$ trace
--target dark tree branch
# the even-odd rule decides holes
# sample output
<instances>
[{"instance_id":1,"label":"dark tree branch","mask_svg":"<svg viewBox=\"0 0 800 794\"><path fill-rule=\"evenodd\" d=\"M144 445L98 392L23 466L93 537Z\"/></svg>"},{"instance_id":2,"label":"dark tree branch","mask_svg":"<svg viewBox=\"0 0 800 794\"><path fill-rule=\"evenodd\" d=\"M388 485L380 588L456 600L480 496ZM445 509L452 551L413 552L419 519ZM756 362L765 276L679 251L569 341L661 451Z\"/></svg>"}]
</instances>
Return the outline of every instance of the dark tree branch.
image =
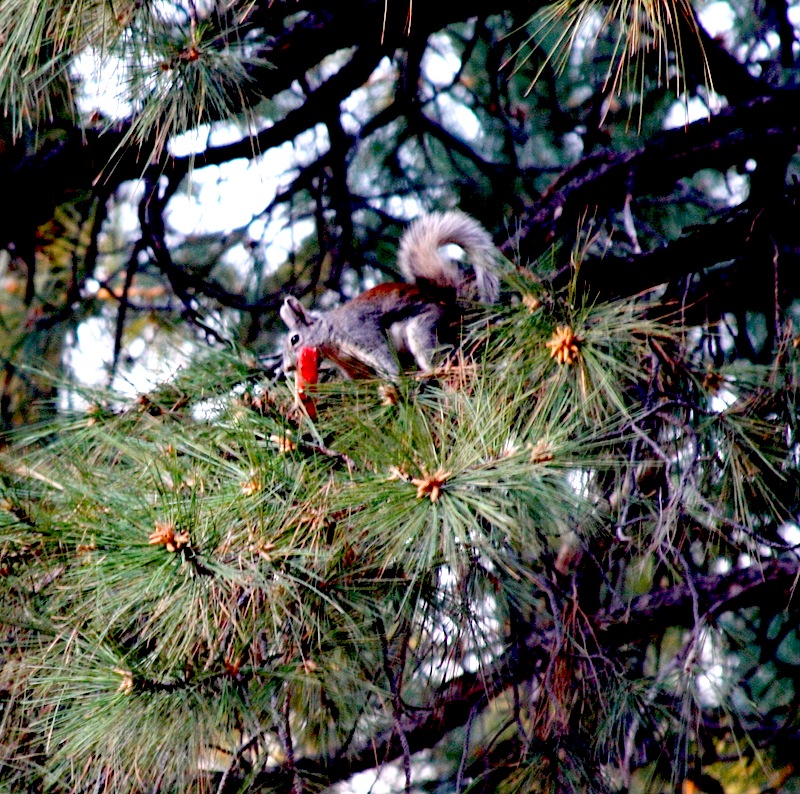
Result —
<instances>
[{"instance_id":1,"label":"dark tree branch","mask_svg":"<svg viewBox=\"0 0 800 794\"><path fill-rule=\"evenodd\" d=\"M144 246L140 239L133 247L125 269L125 275L122 289L120 294L115 329L112 361L109 376L109 382L112 383L117 373L122 347L127 311L130 304L130 290L132 286L134 277L138 269L138 258Z\"/></svg>"},{"instance_id":2,"label":"dark tree branch","mask_svg":"<svg viewBox=\"0 0 800 794\"><path fill-rule=\"evenodd\" d=\"M659 248L636 255L624 257L609 255L599 258L587 259L581 266L580 279L607 297L618 297L636 294L656 286L737 258L746 250L753 234L754 217L752 212L744 212L692 230L685 235ZM565 271L557 277L557 283L565 283L572 275Z\"/></svg>"},{"instance_id":3,"label":"dark tree branch","mask_svg":"<svg viewBox=\"0 0 800 794\"><path fill-rule=\"evenodd\" d=\"M680 178L692 175L701 168L712 168L723 171L743 163L749 158L759 160L765 151L796 145L800 138L800 92L788 91L779 95L762 97L739 106L726 109L711 119L694 122L685 129L670 130L636 150L615 154L606 152L588 156L563 173L543 195L534 209L522 223L518 241L521 255L531 262L541 256L553 242L570 237L581 218L596 212L604 213L622 207L629 187L639 194L669 193ZM667 281L661 272L652 271L649 277L649 286ZM503 246L510 254L511 242Z\"/></svg>"},{"instance_id":4,"label":"dark tree branch","mask_svg":"<svg viewBox=\"0 0 800 794\"><path fill-rule=\"evenodd\" d=\"M605 647L618 647L659 635L670 626L694 626L694 598L703 619L712 622L724 613L759 605L769 605L777 613L786 610L796 611L800 605L794 599L794 589L800 575L800 563L795 559L753 565L748 568L738 569L727 574L699 576L690 584L685 582L638 597L628 607L609 612L601 611L594 617L598 638Z\"/></svg>"},{"instance_id":5,"label":"dark tree branch","mask_svg":"<svg viewBox=\"0 0 800 794\"><path fill-rule=\"evenodd\" d=\"M474 164L478 170L488 178L494 180L504 179L509 180L513 179L513 173L508 165L490 162L481 157L475 150L444 127L421 111L410 120L410 124L415 127L418 134L428 135L440 141L449 153L456 153Z\"/></svg>"},{"instance_id":6,"label":"dark tree branch","mask_svg":"<svg viewBox=\"0 0 800 794\"><path fill-rule=\"evenodd\" d=\"M288 113L284 118L255 135L230 144L208 149L201 154L170 159L164 163L165 172L183 175L192 167L203 167L209 165L217 165L239 158L252 159L267 150L292 140L301 133L339 113L339 106L352 92L364 84L386 52L379 48L360 48L346 64L315 91L308 95L300 107Z\"/></svg>"},{"instance_id":7,"label":"dark tree branch","mask_svg":"<svg viewBox=\"0 0 800 794\"><path fill-rule=\"evenodd\" d=\"M704 86L709 74L714 84L708 87L726 97L732 105L752 100L770 91L763 81L753 76L749 71L746 65L742 63L727 50L721 40L711 37L695 19L692 24L683 18L681 28L681 37L684 42L689 42L694 37L699 35L700 47L686 46L684 50L684 65L687 81L693 86Z\"/></svg>"},{"instance_id":8,"label":"dark tree branch","mask_svg":"<svg viewBox=\"0 0 800 794\"><path fill-rule=\"evenodd\" d=\"M147 180L145 194L140 205L139 216L143 239L152 252L155 262L167 278L175 294L183 305L185 318L201 329L211 338L218 342L225 342L218 332L208 326L194 298L192 287L200 287L201 292L210 289L205 279L193 279L186 271L175 265L165 241L165 234L163 216L165 197L158 194L158 181Z\"/></svg>"},{"instance_id":9,"label":"dark tree branch","mask_svg":"<svg viewBox=\"0 0 800 794\"><path fill-rule=\"evenodd\" d=\"M770 12L768 18L778 35L780 42L780 65L785 69L790 69L794 67L795 59L793 50L796 39L794 28L788 15L789 7L786 0L766 0L766 4Z\"/></svg>"},{"instance_id":10,"label":"dark tree branch","mask_svg":"<svg viewBox=\"0 0 800 794\"><path fill-rule=\"evenodd\" d=\"M407 46L409 37L424 37L450 24L486 14L486 4L473 0L457 4L449 3L415 4L409 26L408 21L409 6L407 2L385 2L381 0L358 0L348 5L346 14L321 1L303 2L299 7L289 3L282 14L277 13L276 4L266 1L254 4L248 15L248 23L255 29L261 28L272 41L272 46L260 54L274 68L263 72L264 85L271 96L288 87L327 56L344 48L358 46L379 46L390 52ZM497 14L507 11L524 16L535 13L536 6L522 0L506 0L494 10Z\"/></svg>"},{"instance_id":11,"label":"dark tree branch","mask_svg":"<svg viewBox=\"0 0 800 794\"><path fill-rule=\"evenodd\" d=\"M353 140L342 127L340 115L337 107L326 121L330 143L330 181L328 187L329 204L333 210L340 233L338 243L334 247L333 265L325 286L335 289L339 287L341 275L347 262L359 266L355 261L355 232L353 222L353 203L348 181L348 155L352 148ZM324 228L324 221L318 224L318 228ZM322 200L317 204L322 207Z\"/></svg>"}]
</instances>

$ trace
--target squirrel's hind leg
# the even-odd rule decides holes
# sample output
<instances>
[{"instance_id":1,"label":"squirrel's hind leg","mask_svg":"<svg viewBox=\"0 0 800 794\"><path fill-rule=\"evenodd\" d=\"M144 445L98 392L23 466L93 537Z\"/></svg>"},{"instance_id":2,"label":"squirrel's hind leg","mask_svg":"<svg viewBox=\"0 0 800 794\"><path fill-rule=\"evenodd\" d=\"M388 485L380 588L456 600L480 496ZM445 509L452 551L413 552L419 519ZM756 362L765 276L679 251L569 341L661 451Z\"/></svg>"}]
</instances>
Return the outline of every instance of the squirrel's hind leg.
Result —
<instances>
[{"instance_id":1,"label":"squirrel's hind leg","mask_svg":"<svg viewBox=\"0 0 800 794\"><path fill-rule=\"evenodd\" d=\"M420 370L425 373L431 373L433 369L433 357L439 342L437 333L440 317L422 314L412 319L408 322L406 329L406 343L409 351L413 356Z\"/></svg>"}]
</instances>

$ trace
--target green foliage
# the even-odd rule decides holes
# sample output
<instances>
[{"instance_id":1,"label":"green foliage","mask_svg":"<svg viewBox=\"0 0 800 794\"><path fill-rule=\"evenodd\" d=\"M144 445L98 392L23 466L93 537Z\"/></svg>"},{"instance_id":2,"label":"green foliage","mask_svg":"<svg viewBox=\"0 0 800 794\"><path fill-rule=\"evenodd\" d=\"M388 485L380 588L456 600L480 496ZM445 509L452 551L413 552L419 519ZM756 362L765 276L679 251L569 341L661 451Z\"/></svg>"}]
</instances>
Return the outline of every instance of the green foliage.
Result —
<instances>
[{"instance_id":1,"label":"green foliage","mask_svg":"<svg viewBox=\"0 0 800 794\"><path fill-rule=\"evenodd\" d=\"M195 4L139 2L112 3L95 0L38 3L27 0L12 0L0 6L0 37L4 43L0 66L0 99L17 137L28 127L40 128L55 113L53 84L68 84L78 56L85 56L81 67L89 79L102 69L115 71L120 93L137 116L119 147L128 145L147 146L156 157L171 136L202 124L241 113L253 101L250 68L267 68L268 62L242 41L235 28L226 26L223 15L199 20ZM76 113L74 99L66 87L57 110Z\"/></svg>"},{"instance_id":2,"label":"green foliage","mask_svg":"<svg viewBox=\"0 0 800 794\"><path fill-rule=\"evenodd\" d=\"M39 3L26 0L11 0L0 5L0 37L4 43L0 64L0 99L6 115L10 116L15 134L30 126L35 126L54 114L52 84L63 83L75 55L91 46L104 52L124 28L125 24L143 4L130 1L113 5L103 0L87 0Z\"/></svg>"},{"instance_id":3,"label":"green foliage","mask_svg":"<svg viewBox=\"0 0 800 794\"><path fill-rule=\"evenodd\" d=\"M157 157L174 135L219 119L229 119L243 112L254 99L246 94L257 89L249 72L254 66L267 67L266 61L249 53L252 49L242 42L234 29L220 29L218 25L191 17L176 25L172 17L186 12L175 7L162 14L153 13L139 18L144 23L140 29L132 28L113 52L129 69L128 98L138 110L136 121L120 145L152 148L152 156Z\"/></svg>"},{"instance_id":4,"label":"green foliage","mask_svg":"<svg viewBox=\"0 0 800 794\"><path fill-rule=\"evenodd\" d=\"M207 356L161 388L129 405L108 394L87 395L91 409L30 430L3 457L2 567L5 707L2 778L11 786L29 786L39 779L50 791L199 789L237 780L237 790L262 790L276 769L287 769L313 788L316 773L300 759L341 758L439 703L447 686L473 675L492 706L469 726L461 759L434 754L441 775L473 780L470 790L567 791L608 788L645 765L648 743L660 737L674 766L664 779L681 778L703 703L696 680L707 674L702 647L739 654L751 645L732 621L722 634L696 624L687 643L679 630L652 647L625 644L617 656L607 655L598 636L600 614L627 599L622 583L647 593L659 577L682 581L687 563L674 539L705 531L727 556L767 535L783 511L770 486L789 478L787 451L774 433L768 446L746 387L724 410L708 409L700 378L680 364L696 393L692 406L670 398L655 350L679 352L665 327L644 318L648 304L573 304L567 295L522 277L510 306L475 323L474 359L458 359L434 377L402 379L394 388L368 382L320 384L315 394L317 421L297 412L285 385L266 383L231 354ZM563 585L580 555L595 559L572 587L594 589L596 616ZM501 669L526 671L507 694L494 683ZM763 700L782 674L774 668L750 696ZM505 754L482 773L479 758L497 742ZM781 659L793 665L794 622L788 622ZM724 701L732 710L748 690L729 681ZM558 326L575 331L572 343L552 344ZM737 539L730 529L747 520L750 536ZM660 487L646 486L642 472L662 478ZM777 698L769 708L788 709L792 698ZM609 569L599 578L588 575L600 562ZM704 571L712 555L690 563ZM660 390L653 403L636 398ZM661 573L643 564L655 556Z\"/></svg>"},{"instance_id":5,"label":"green foliage","mask_svg":"<svg viewBox=\"0 0 800 794\"><path fill-rule=\"evenodd\" d=\"M715 40L701 33L694 6L680 0L634 3L557 2L540 10L519 6L409 8L367 0L352 15L325 3L0 1L0 171L9 200L0 216L0 420L9 429L0 462L0 790L64 792L323 791L368 771L399 792L671 792L797 788L798 690L797 534L798 530L796 197L795 38L789 6L730 1L733 27ZM468 315L461 345L433 376L408 375L392 385L327 379L314 390L315 419L295 404L289 385L253 365L282 333L276 310L287 291L323 308L394 276L398 235L419 211L455 206L479 218L500 245L520 251L499 304ZM174 373L139 398L75 384L86 331L95 329L97 381L129 388L145 368ZM84 98L96 74L112 82L119 109L97 109ZM662 129L699 101L727 111L679 131Z\"/></svg>"},{"instance_id":6,"label":"green foliage","mask_svg":"<svg viewBox=\"0 0 800 794\"><path fill-rule=\"evenodd\" d=\"M571 53L584 47L596 47L601 53L600 63L605 65L602 89L612 95L637 95L642 102L651 83L660 84L675 81L675 93L679 95L684 89L683 50L685 46L702 50L692 6L684 0L628 2L621 0L606 5L592 0L561 0L543 7L527 22L524 41L511 57L518 60L517 69L532 57L534 49L541 48L544 52L544 58L529 88L538 80L550 65L560 72L567 69ZM712 74L705 68L706 87L710 90ZM673 69L674 59L680 67Z\"/></svg>"}]
</instances>

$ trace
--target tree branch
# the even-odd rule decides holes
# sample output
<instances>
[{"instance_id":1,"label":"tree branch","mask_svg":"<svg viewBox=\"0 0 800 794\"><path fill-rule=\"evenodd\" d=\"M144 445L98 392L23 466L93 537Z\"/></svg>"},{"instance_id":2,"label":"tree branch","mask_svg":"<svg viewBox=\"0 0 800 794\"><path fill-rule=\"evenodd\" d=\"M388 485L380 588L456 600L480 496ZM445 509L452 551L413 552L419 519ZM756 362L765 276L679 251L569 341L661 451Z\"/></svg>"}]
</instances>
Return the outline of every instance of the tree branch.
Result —
<instances>
[{"instance_id":1,"label":"tree branch","mask_svg":"<svg viewBox=\"0 0 800 794\"><path fill-rule=\"evenodd\" d=\"M300 759L295 762L296 771L325 787L346 780L355 774L402 757L404 752L415 753L434 746L447 733L466 724L474 713L515 683L528 680L548 662L556 639L554 630L530 633L525 640L522 654L510 649L494 664L476 673L465 673L443 684L431 699L434 704L430 709L402 715L402 730L395 726L368 741L362 749L344 757ZM758 605L772 604L776 612L800 607L793 599L795 586L800 576L800 563L796 560L775 560L761 567L757 565L714 576L702 576L634 599L627 607L597 612L591 620L598 641L604 649L617 648L659 635L669 626L694 626L694 609L699 610L701 619L711 623L724 613ZM282 766L261 774L256 784L264 789L289 790L294 771Z\"/></svg>"},{"instance_id":2,"label":"tree branch","mask_svg":"<svg viewBox=\"0 0 800 794\"><path fill-rule=\"evenodd\" d=\"M669 193L679 179L706 167L724 171L751 158L758 160L763 154L777 146L786 146L800 141L800 91L792 90L778 95L762 97L722 111L719 115L692 123L687 128L668 131L636 150L614 154L606 152L585 157L561 175L542 196L537 205L527 218L522 218L519 249L523 257L533 261L540 257L552 243L573 233L581 218L595 210L602 212L622 207L630 185L638 194ZM661 283L666 279L655 277L654 283ZM510 253L511 243L503 247Z\"/></svg>"}]
</instances>

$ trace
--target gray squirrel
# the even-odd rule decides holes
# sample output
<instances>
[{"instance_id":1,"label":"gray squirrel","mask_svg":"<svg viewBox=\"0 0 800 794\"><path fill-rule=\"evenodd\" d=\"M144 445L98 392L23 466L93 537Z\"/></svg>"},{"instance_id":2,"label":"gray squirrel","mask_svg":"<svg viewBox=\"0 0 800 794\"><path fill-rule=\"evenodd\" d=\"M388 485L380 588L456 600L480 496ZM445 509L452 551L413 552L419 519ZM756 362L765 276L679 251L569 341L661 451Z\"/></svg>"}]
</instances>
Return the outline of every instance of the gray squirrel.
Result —
<instances>
[{"instance_id":1,"label":"gray squirrel","mask_svg":"<svg viewBox=\"0 0 800 794\"><path fill-rule=\"evenodd\" d=\"M397 353L410 353L423 372L432 372L432 354L462 314L457 301L477 298L484 303L496 302L499 291L497 268L498 253L490 235L478 221L460 210L426 214L413 221L401 237L398 254L398 267L408 283L386 283L378 285L340 306L324 312L307 311L294 296L287 296L279 312L288 329L283 358L284 370L287 374L297 368L297 354L301 348L312 347L338 367L348 379L376 375L390 379L400 374ZM455 244L463 248L473 273L464 272L455 261L443 255L440 249L447 244Z\"/></svg>"}]
</instances>

